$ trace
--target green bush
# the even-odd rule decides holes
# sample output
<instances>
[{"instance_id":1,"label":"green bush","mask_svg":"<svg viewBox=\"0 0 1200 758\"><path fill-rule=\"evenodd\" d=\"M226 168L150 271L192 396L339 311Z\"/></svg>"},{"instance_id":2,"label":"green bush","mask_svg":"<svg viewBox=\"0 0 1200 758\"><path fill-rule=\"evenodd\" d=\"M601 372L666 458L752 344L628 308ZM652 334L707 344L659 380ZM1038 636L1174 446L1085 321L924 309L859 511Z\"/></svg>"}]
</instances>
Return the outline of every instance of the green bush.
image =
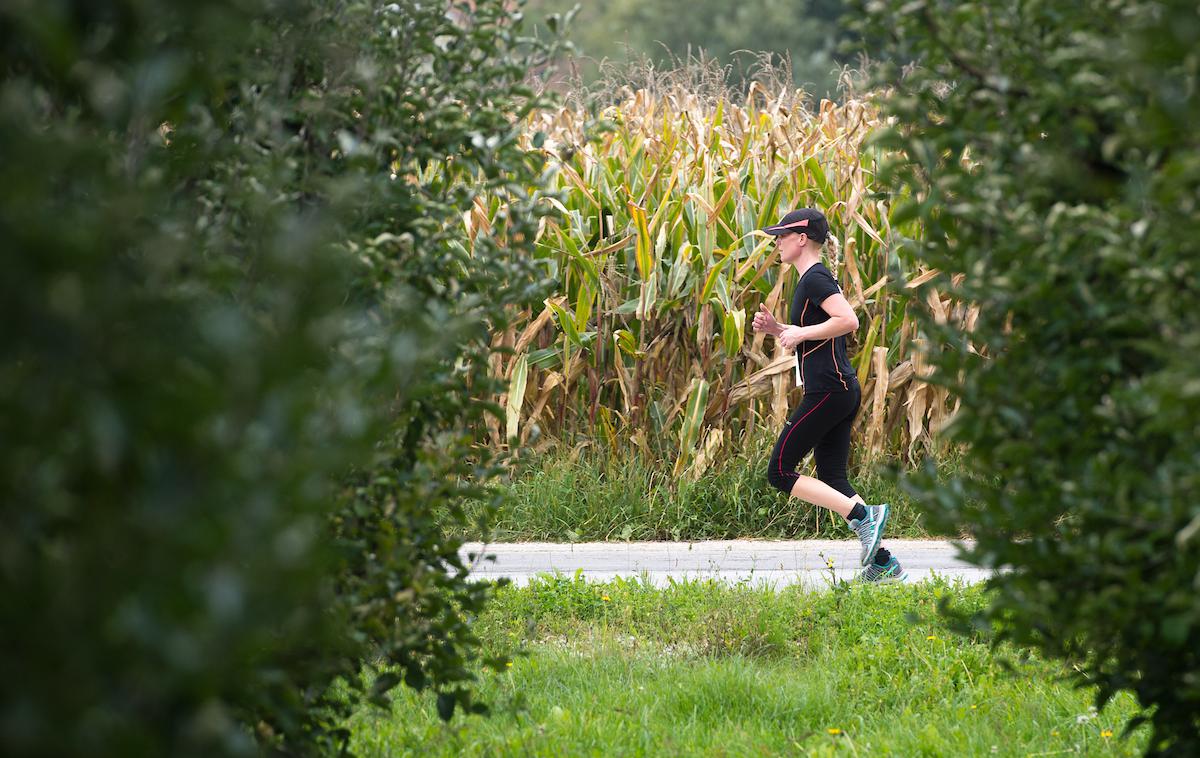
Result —
<instances>
[{"instance_id":1,"label":"green bush","mask_svg":"<svg viewBox=\"0 0 1200 758\"><path fill-rule=\"evenodd\" d=\"M485 601L485 591L471 586L439 522L464 518L459 501L481 495L491 464L468 444L471 429L487 411L471 394L484 391L488 333L507 304L535 296L537 280L527 261L541 161L518 149L512 117L534 101L521 80L537 59L499 0L448 16L441 4L263 0L146 3L139 0L74 1L0 6L0 224L4 269L0 282L0 540L0 751L8 755L200 755L332 752L345 743L344 716L361 698L380 700L401 678L384 674L365 692L330 686L375 661L397 668L408 685L437 688L443 717L472 702L466 687L476 642L464 620ZM484 190L509 201L508 226L466 248L459 214Z\"/></svg>"},{"instance_id":2,"label":"green bush","mask_svg":"<svg viewBox=\"0 0 1200 758\"><path fill-rule=\"evenodd\" d=\"M982 307L974 332L956 334L925 313L922 327L941 347L932 381L950 386L963 408L945 433L970 447L968 460L979 477L958 477L948 486L934 486L931 471L910 481L927 506L928 525L948 533L967 532L977 540L967 557L979 565L1012 568L992 581L991 606L977 621L996 624L1005 637L1075 663L1081 681L1098 685L1101 704L1121 689L1134 692L1154 727L1153 754L1185 756L1200 754L1200 473L1195 432L1200 426L1200 262L1196 200L1200 183L1198 67L1200 30L1194 2L1078 2L1051 1L1006 5L978 2L860 2L868 36L888 46L893 60L915 60L911 73L886 68L881 79L895 88L884 102L898 127L879 141L904 152L887 179L898 203L893 225L916 214L925 225L922 239L908 241L943 277L932 286Z\"/></svg>"}]
</instances>

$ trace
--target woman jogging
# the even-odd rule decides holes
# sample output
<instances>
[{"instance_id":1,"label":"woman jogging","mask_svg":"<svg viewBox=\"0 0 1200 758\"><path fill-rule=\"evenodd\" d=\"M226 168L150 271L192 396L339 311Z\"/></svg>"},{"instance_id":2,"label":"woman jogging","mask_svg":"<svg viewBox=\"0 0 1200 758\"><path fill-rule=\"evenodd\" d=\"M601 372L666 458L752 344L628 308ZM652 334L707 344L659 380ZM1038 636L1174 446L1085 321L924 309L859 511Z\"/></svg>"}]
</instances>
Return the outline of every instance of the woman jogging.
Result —
<instances>
[{"instance_id":1,"label":"woman jogging","mask_svg":"<svg viewBox=\"0 0 1200 758\"><path fill-rule=\"evenodd\" d=\"M846 355L846 335L858 329L858 319L830 271L820 261L822 248L829 235L827 219L817 209L805 208L789 212L779 223L762 230L773 237L783 265L792 265L800 276L792 300L788 326L778 322L763 304L753 320L753 329L772 335L786 348L795 352L799 377L804 390L803 399L781 432L770 458L767 477L771 485L788 494L833 511L844 517L861 542L862 581L883 583L901 581L907 576L896 558L880 545L889 512L888 504L867 506L848 481L847 471L852 423L860 406L861 388ZM817 479L797 473L796 467L813 450Z\"/></svg>"}]
</instances>

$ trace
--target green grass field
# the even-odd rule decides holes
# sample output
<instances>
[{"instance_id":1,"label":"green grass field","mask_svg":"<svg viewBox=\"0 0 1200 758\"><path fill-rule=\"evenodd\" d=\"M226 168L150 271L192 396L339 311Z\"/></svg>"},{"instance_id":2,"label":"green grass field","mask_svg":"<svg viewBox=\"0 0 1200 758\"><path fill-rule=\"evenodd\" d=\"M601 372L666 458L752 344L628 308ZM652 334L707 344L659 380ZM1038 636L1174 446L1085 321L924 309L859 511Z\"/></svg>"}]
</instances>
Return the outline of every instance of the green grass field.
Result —
<instances>
[{"instance_id":1,"label":"green grass field","mask_svg":"<svg viewBox=\"0 0 1200 758\"><path fill-rule=\"evenodd\" d=\"M983 634L963 638L947 631L936 616L941 598L971 609L983 602L982 590L936 583L887 587L854 587L816 594L789 587L778 591L708 582L687 582L657 589L635 580L598 584L560 576L523 588L504 588L476 625L489 653L516 651L512 665L501 672L481 672L479 695L493 707L491 717L457 715L447 726L439 722L431 693L398 692L392 711L362 710L352 721L352 750L362 756L563 755L705 755L974 756L1139 755L1148 737L1144 728L1121 740L1122 725L1137 711L1133 700L1123 694L1098 715L1091 708L1092 692L1064 681L1065 667L1003 645L994 651Z\"/></svg>"}]
</instances>

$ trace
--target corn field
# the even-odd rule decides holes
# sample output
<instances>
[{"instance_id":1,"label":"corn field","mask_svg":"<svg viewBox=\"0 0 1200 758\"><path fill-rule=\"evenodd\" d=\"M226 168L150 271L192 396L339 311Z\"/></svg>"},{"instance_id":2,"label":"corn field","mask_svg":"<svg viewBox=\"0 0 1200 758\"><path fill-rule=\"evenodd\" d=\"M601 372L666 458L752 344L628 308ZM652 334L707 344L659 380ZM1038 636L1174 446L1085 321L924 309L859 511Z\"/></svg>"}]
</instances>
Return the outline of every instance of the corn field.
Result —
<instances>
[{"instance_id":1,"label":"corn field","mask_svg":"<svg viewBox=\"0 0 1200 758\"><path fill-rule=\"evenodd\" d=\"M753 86L744 102L706 101L692 95L639 92L601 114L614 126L589 142L587 114L567 109L528 117L529 148L544 150L554 168L559 197L539 230L538 248L558 287L542 306L522 313L494 341L492 370L506 381L505 418L488 429L491 445L517 447L604 440L613 450L674 463L674 476L698 477L723 449L745 444L766 425L773 435L800 397L793 373L794 357L747 325L761 302L784 322L796 273L780 265L767 236L755 232L794 207L815 206L827 213L836 240L826 246L826 259L860 318L860 330L850 338L850 355L863 388L863 404L856 422L856 449L867 456L918 456L952 412L946 390L925 384L920 335L907 314L903 287L915 287L938 275L897 257L896 236L916 231L891 227L888 205L874 197L872 179L884 155L865 140L882 123L869 103L855 99L839 105L824 100L816 112L799 106L797 93L772 94ZM503 205L481 199L465 218L468 235L503 234ZM941 317L969 325L977 312L932 293L924 304Z\"/></svg>"}]
</instances>

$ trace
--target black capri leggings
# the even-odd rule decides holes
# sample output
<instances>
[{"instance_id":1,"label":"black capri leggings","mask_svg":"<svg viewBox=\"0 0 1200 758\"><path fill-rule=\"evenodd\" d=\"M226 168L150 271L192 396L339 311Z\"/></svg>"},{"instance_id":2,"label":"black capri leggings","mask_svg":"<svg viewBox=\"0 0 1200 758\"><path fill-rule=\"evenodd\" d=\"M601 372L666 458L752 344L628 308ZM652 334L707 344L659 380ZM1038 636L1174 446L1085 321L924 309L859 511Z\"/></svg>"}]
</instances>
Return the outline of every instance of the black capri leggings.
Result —
<instances>
[{"instance_id":1,"label":"black capri leggings","mask_svg":"<svg viewBox=\"0 0 1200 758\"><path fill-rule=\"evenodd\" d=\"M795 470L810 451L814 451L817 475L820 480L852 499L857 494L848 481L847 472L852 424L860 405L861 391L856 384L847 391L823 393L806 393L799 407L794 411L777 440L769 462L767 478L771 485L788 495L799 476Z\"/></svg>"}]
</instances>

